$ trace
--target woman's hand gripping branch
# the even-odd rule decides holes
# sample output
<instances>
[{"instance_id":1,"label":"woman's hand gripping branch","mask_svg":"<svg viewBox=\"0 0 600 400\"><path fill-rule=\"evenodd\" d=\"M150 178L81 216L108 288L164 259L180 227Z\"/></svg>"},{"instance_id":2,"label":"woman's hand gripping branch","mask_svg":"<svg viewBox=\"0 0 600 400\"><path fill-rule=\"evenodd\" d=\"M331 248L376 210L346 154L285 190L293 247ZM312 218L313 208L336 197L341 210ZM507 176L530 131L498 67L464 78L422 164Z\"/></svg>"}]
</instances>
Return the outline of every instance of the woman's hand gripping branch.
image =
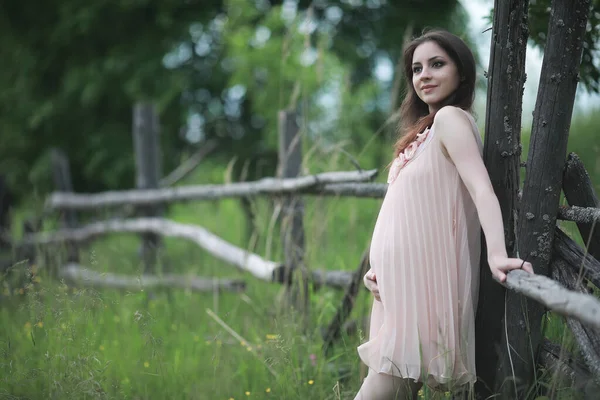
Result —
<instances>
[{"instance_id":1,"label":"woman's hand gripping branch","mask_svg":"<svg viewBox=\"0 0 600 400\"><path fill-rule=\"evenodd\" d=\"M532 264L521 259L517 258L509 258L503 255L504 256L492 256L488 257L488 263L492 274L495 280L501 283L505 282L507 278L507 273L512 270L521 269L529 273L534 274Z\"/></svg>"}]
</instances>

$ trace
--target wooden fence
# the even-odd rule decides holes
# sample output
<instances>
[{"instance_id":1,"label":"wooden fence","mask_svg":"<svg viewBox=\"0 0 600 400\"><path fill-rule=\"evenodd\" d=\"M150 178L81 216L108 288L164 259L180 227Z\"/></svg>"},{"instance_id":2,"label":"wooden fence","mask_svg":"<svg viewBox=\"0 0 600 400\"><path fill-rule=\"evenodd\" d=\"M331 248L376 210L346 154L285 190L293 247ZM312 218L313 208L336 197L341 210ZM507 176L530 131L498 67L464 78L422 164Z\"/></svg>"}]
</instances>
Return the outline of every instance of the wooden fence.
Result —
<instances>
[{"instance_id":1,"label":"wooden fence","mask_svg":"<svg viewBox=\"0 0 600 400\"><path fill-rule=\"evenodd\" d=\"M346 291L338 312L325 331L325 347L329 348L339 336L343 325L351 311L364 274L368 269L368 245L355 271L312 270L304 263L303 252L304 247L302 226L303 210L298 199L302 196L344 196L382 199L388 185L369 182L378 174L376 170L330 172L307 176L298 176L300 169L282 166L280 176L256 181L214 185L160 187L156 178L151 185L140 176L137 189L90 194L72 193L68 176L68 165L60 152L56 152L56 182L62 190L50 195L46 203L47 212L61 212L62 229L56 231L30 234L14 246L16 255L29 255L37 249L67 244L68 256L66 265L57 272L59 276L79 284L118 288L185 287L194 290L244 290L245 282L240 279L217 279L206 277L151 274L154 260L142 252L147 267L141 277L130 277L117 274L102 274L79 266L76 248L100 236L124 232L140 234L155 250L161 236L184 238L196 244L214 256L260 280L289 285L290 297L294 297L291 285L300 279L299 290L308 291L308 282L328 286ZM584 356L586 368L580 366L576 371L579 380L600 375L600 335L600 301L592 295L582 279L600 288L600 262L592 256L599 250L596 246L587 254L557 227L552 263L554 279L517 270L509 273L505 287L535 300L550 310L566 316L569 326L577 337ZM201 227L174 222L161 217L156 211L168 203L212 200L230 198L246 198L252 196L277 196L285 199L282 216L291 220L282 237L285 248L283 261L272 261L232 244ZM591 201L578 201L579 206L559 207L558 219L578 222L583 234L590 238L590 228L600 216L600 210L588 176L580 160L572 153L565 167L565 191L568 195L586 193ZM147 216L120 218L78 226L74 213L125 207L142 210ZM281 161L299 163L300 157L289 156L301 148L298 128L288 121L294 113L281 112L282 142L287 144L280 151ZM563 362L552 355L552 344L545 344L542 348L544 355L541 359L566 368ZM136 158L145 158L145 151L137 150ZM147 165L138 169L139 175L150 169ZM295 301L295 306L302 308L308 306ZM302 300L308 296L295 296ZM144 148L140 142L136 148Z\"/></svg>"}]
</instances>

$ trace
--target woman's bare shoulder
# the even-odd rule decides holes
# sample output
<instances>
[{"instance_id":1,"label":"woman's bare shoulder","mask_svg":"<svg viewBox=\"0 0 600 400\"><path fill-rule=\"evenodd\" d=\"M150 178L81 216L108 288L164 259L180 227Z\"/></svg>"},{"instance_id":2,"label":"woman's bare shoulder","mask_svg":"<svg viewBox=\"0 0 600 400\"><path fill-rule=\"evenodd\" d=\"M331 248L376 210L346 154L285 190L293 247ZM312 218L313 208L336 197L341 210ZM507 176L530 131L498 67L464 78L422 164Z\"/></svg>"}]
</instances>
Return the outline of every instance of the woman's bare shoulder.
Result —
<instances>
[{"instance_id":1,"label":"woman's bare shoulder","mask_svg":"<svg viewBox=\"0 0 600 400\"><path fill-rule=\"evenodd\" d=\"M468 114L471 115L467 111L455 106L444 106L437 112L434 118L434 122L439 124L446 125L446 123L460 123L469 124Z\"/></svg>"}]
</instances>

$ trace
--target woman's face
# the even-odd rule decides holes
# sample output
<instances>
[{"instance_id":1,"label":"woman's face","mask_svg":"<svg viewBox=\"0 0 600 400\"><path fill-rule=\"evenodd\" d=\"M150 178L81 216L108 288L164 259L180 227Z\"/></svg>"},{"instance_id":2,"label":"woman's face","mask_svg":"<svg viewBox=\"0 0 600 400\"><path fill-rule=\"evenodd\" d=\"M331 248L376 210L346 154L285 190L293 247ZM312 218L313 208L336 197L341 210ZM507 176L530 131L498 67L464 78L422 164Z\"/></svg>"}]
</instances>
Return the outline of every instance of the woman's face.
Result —
<instances>
[{"instance_id":1,"label":"woman's face","mask_svg":"<svg viewBox=\"0 0 600 400\"><path fill-rule=\"evenodd\" d=\"M438 110L444 100L459 87L460 79L457 66L444 50L434 41L428 41L419 45L413 53L412 68L413 75L412 79L413 87L419 98L429 106L429 111L433 112Z\"/></svg>"}]
</instances>

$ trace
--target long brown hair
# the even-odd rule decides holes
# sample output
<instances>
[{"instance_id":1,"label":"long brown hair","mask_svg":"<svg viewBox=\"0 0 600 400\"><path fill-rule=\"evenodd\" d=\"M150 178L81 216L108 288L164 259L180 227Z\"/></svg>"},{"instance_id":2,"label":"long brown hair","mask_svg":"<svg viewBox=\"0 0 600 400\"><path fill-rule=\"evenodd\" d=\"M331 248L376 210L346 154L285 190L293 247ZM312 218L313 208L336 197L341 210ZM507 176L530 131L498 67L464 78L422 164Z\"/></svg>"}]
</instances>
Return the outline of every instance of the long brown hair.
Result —
<instances>
[{"instance_id":1,"label":"long brown hair","mask_svg":"<svg viewBox=\"0 0 600 400\"><path fill-rule=\"evenodd\" d=\"M394 146L394 155L398 156L409 144L415 140L416 135L432 125L435 113L429 113L429 106L418 97L412 82L413 75L412 62L415 49L420 45L428 41L433 41L441 47L455 63L460 77L460 82L458 88L444 100L442 106L451 105L459 107L465 110L470 110L474 100L476 73L475 68L475 61L471 51L462 39L447 31L436 29L427 32L409 42L404 51L403 58L407 92L400 109L399 137Z\"/></svg>"}]
</instances>

